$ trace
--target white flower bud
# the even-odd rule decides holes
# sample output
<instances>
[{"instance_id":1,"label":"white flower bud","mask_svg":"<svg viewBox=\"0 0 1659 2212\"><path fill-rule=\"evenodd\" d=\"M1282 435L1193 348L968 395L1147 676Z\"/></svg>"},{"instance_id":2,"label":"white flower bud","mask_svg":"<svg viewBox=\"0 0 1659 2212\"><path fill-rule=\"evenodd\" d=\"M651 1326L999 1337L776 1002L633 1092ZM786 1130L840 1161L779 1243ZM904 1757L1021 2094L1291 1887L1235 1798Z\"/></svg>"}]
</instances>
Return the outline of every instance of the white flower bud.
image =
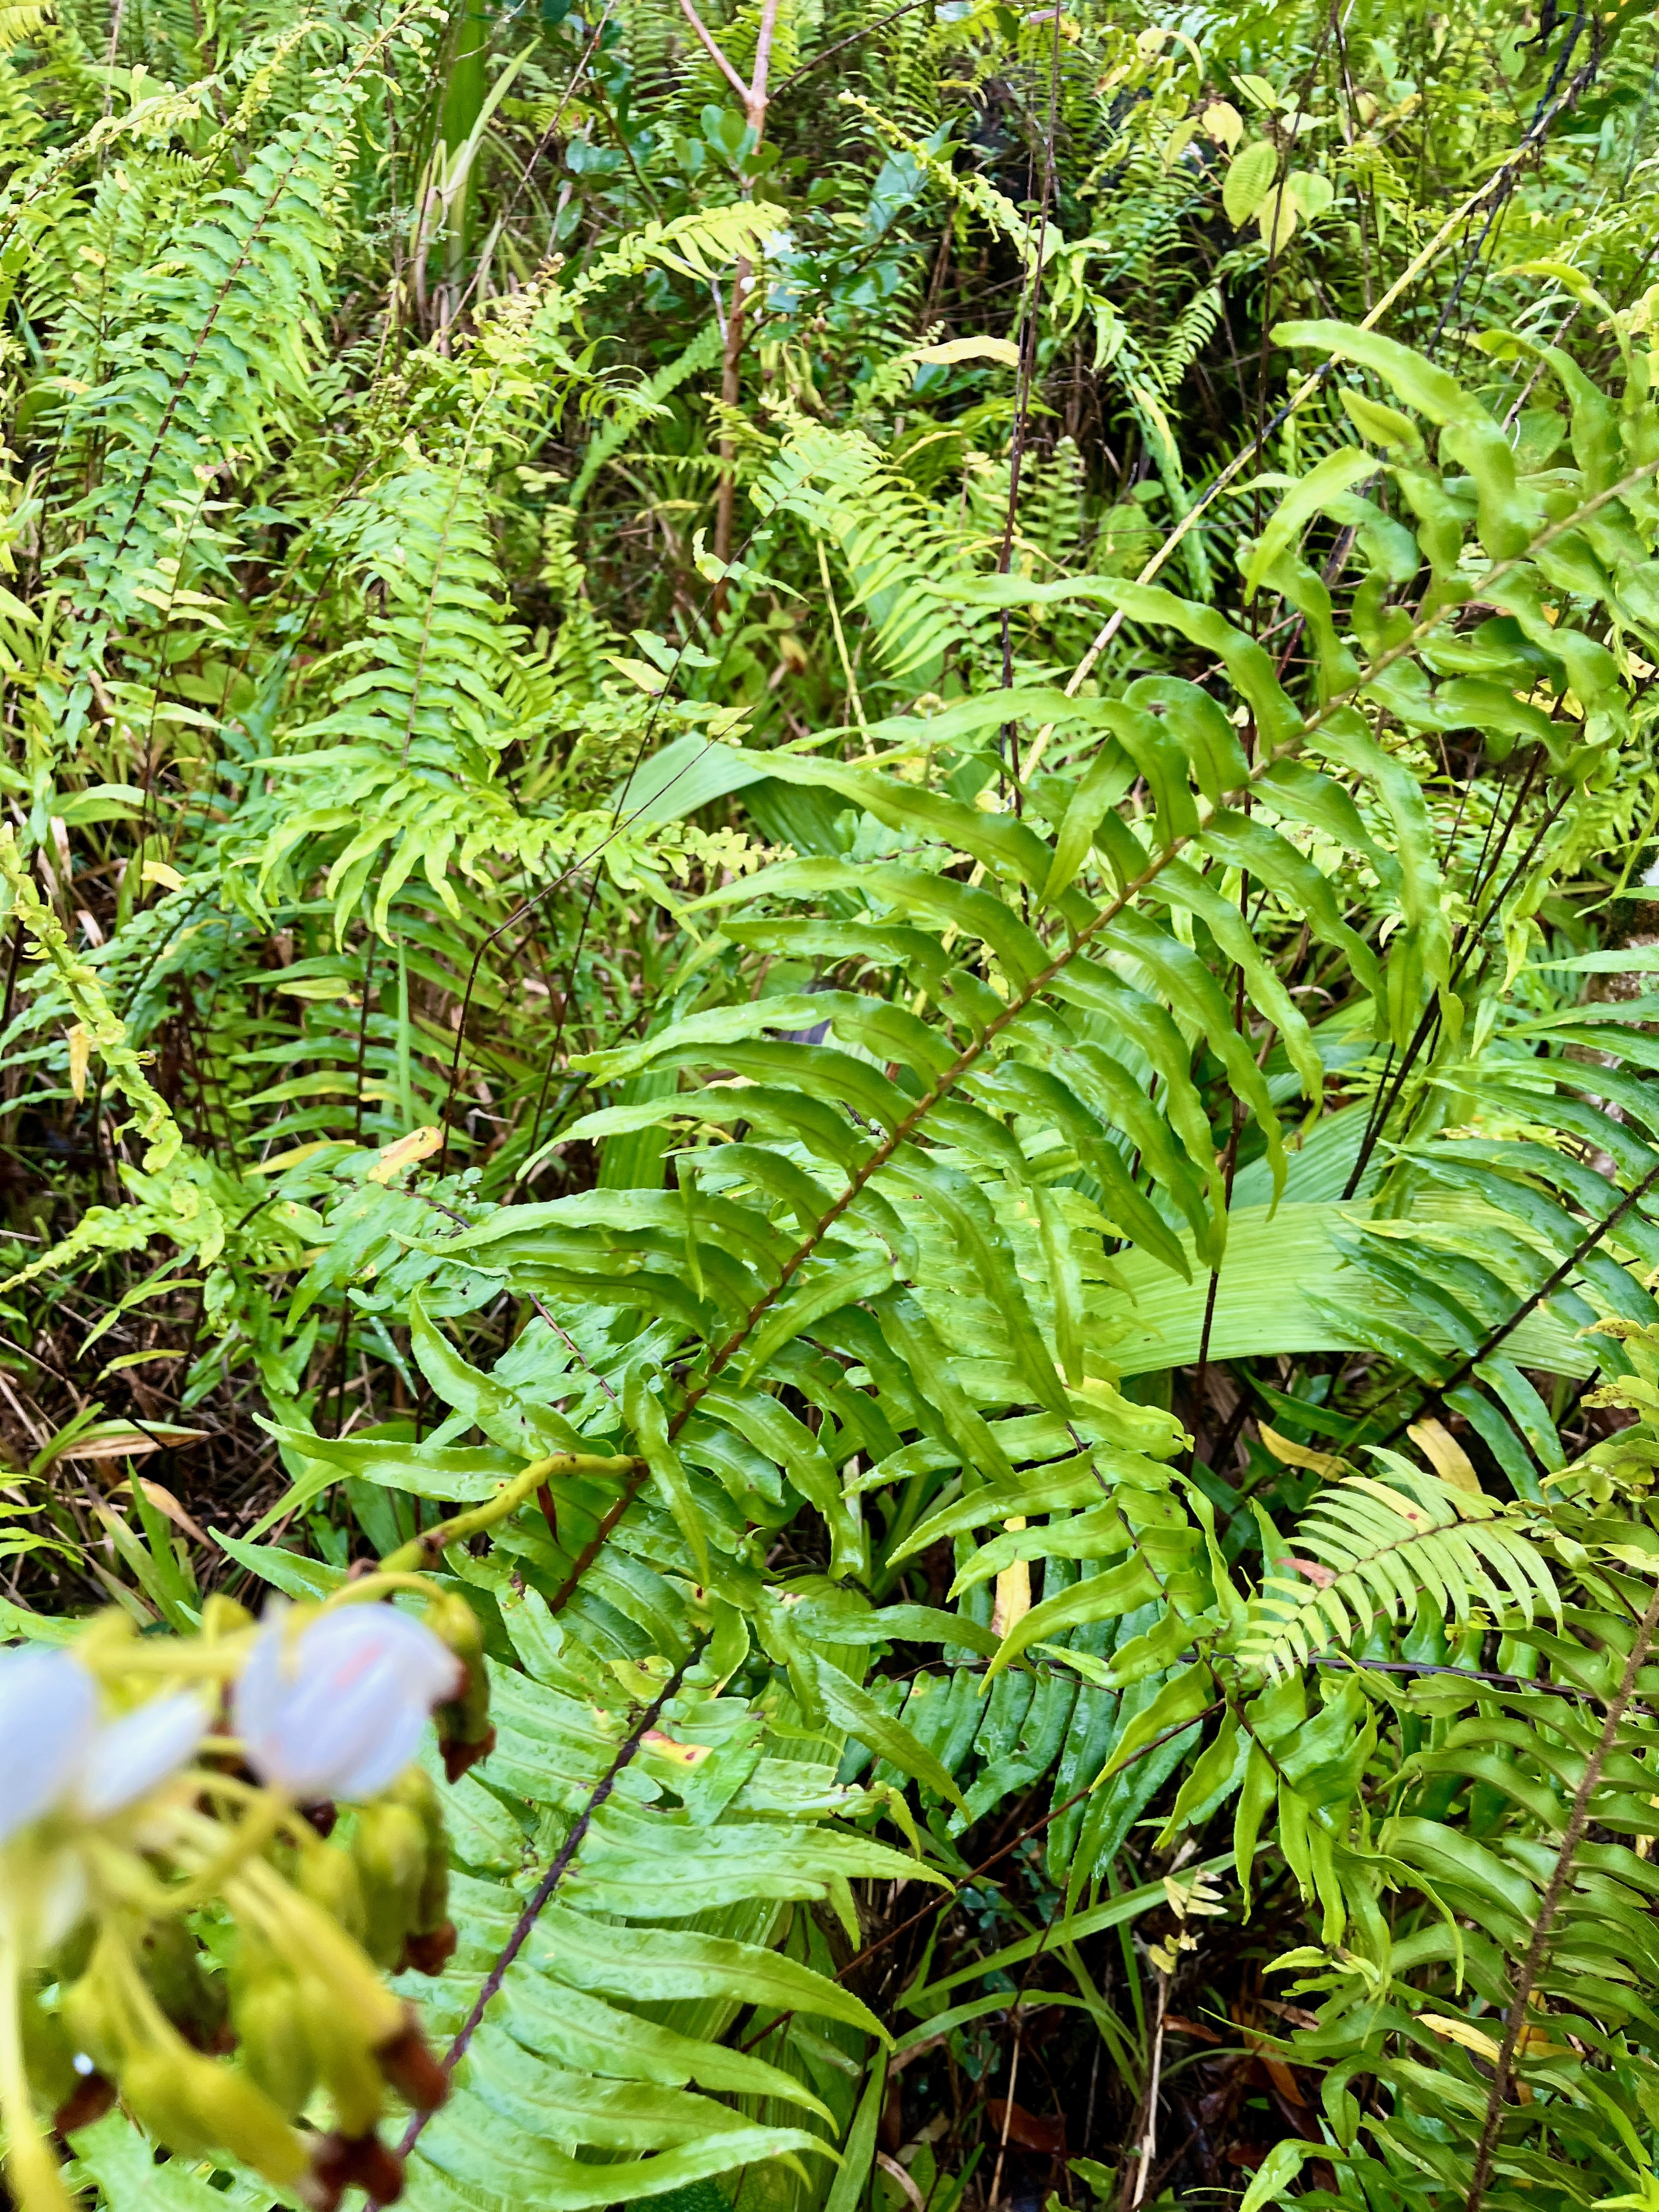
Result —
<instances>
[{"instance_id":1,"label":"white flower bud","mask_svg":"<svg viewBox=\"0 0 1659 2212\"><path fill-rule=\"evenodd\" d=\"M135 1802L191 1758L205 1731L210 1716L202 1699L190 1693L176 1693L155 1699L97 1730L84 1758L82 1776L72 1794L75 1808L88 1819L102 1819Z\"/></svg>"},{"instance_id":2,"label":"white flower bud","mask_svg":"<svg viewBox=\"0 0 1659 2212\"><path fill-rule=\"evenodd\" d=\"M0 1844L47 1813L64 1808L84 1819L100 1820L138 1801L190 1758L206 1728L209 1714L199 1698L182 1693L161 1697L105 1725L99 1723L99 1695L94 1678L70 1651L33 1650L0 1654Z\"/></svg>"},{"instance_id":3,"label":"white flower bud","mask_svg":"<svg viewBox=\"0 0 1659 2212\"><path fill-rule=\"evenodd\" d=\"M97 1727L97 1688L89 1673L67 1651L34 1649L0 1653L0 1844L54 1808L73 1785Z\"/></svg>"},{"instance_id":4,"label":"white flower bud","mask_svg":"<svg viewBox=\"0 0 1659 2212\"><path fill-rule=\"evenodd\" d=\"M459 1693L461 1674L454 1656L422 1624L382 1604L362 1603L326 1612L293 1636L287 1631L285 1604L272 1602L236 1689L234 1720L249 1765L260 1778L303 1803L329 1798L366 1800L383 1791L413 1759L433 1705Z\"/></svg>"}]
</instances>

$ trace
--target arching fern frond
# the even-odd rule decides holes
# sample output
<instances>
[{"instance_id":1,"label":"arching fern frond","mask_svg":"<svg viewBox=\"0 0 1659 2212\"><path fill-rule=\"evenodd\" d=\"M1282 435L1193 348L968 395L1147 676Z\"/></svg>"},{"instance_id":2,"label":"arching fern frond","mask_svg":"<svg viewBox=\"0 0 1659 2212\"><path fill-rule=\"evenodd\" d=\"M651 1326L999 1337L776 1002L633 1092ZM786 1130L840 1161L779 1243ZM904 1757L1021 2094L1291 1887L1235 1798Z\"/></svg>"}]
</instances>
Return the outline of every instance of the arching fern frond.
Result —
<instances>
[{"instance_id":1,"label":"arching fern frond","mask_svg":"<svg viewBox=\"0 0 1659 2212\"><path fill-rule=\"evenodd\" d=\"M7 0L7 4L0 7L0 53L8 53L28 39L52 19L53 11L46 0Z\"/></svg>"},{"instance_id":2,"label":"arching fern frond","mask_svg":"<svg viewBox=\"0 0 1659 2212\"><path fill-rule=\"evenodd\" d=\"M1180 386L1194 360L1207 347L1223 313L1220 289L1212 285L1198 293L1181 311L1156 362L1157 374L1166 392L1173 392Z\"/></svg>"},{"instance_id":3,"label":"arching fern frond","mask_svg":"<svg viewBox=\"0 0 1659 2212\"><path fill-rule=\"evenodd\" d=\"M79 398L70 420L95 427L106 446L102 479L82 503L83 653L98 654L102 626L137 617L147 571L187 547L196 559L212 558L216 532L206 524L210 489L312 410L312 368L326 283L339 247L341 174L354 155L353 129L375 64L408 15L365 42L344 67L325 74L313 99L258 149L240 179L216 195L129 290L131 307L110 349L115 372L108 383Z\"/></svg>"},{"instance_id":4,"label":"arching fern frond","mask_svg":"<svg viewBox=\"0 0 1659 2212\"><path fill-rule=\"evenodd\" d=\"M1528 1516L1422 1474L1393 1452L1378 1451L1394 1480L1354 1474L1322 1494L1296 1532L1295 1575L1269 1572L1251 1607L1242 1653L1245 1659L1277 1678L1333 1641L1345 1648L1369 1637L1376 1622L1410 1620L1421 1595L1459 1624L1468 1619L1473 1601L1483 1601L1496 1615L1511 1608L1531 1625L1538 1600L1558 1613L1560 1601L1549 1565L1526 1528Z\"/></svg>"},{"instance_id":5,"label":"arching fern frond","mask_svg":"<svg viewBox=\"0 0 1659 2212\"><path fill-rule=\"evenodd\" d=\"M966 647L993 632L995 622L988 609L970 614L942 587L962 563L963 546L953 540L950 525L863 433L833 430L802 421L752 492L754 501L763 514L780 507L798 516L840 552L859 605L869 610L882 658L895 678L912 678L937 665L951 646Z\"/></svg>"},{"instance_id":6,"label":"arching fern frond","mask_svg":"<svg viewBox=\"0 0 1659 2212\"><path fill-rule=\"evenodd\" d=\"M257 852L262 892L306 853L313 866L327 859L326 887L343 923L374 878L377 927L409 875L422 867L434 889L459 913L445 874L459 851L463 866L481 850L519 849L532 824L522 823L495 775L501 752L515 732L502 701L518 631L506 623L483 485L463 460L437 466L421 459L366 495L343 518L352 565L374 605L364 636L339 657L352 672L331 686L332 711L295 732L295 749L278 763L281 802Z\"/></svg>"}]
</instances>

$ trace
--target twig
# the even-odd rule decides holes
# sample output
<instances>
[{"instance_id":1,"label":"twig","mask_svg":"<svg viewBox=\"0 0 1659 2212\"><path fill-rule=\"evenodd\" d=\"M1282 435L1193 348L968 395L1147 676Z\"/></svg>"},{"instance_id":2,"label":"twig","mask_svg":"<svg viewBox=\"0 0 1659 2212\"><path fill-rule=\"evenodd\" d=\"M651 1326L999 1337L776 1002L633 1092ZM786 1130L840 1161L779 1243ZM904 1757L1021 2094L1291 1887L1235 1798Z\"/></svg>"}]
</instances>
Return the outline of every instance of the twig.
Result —
<instances>
[{"instance_id":1,"label":"twig","mask_svg":"<svg viewBox=\"0 0 1659 2212\"><path fill-rule=\"evenodd\" d=\"M773 97L776 98L801 79L811 74L848 47L872 36L922 6L930 4L930 0L906 0L906 3L871 24L865 26L838 40L780 81L774 89Z\"/></svg>"},{"instance_id":2,"label":"twig","mask_svg":"<svg viewBox=\"0 0 1659 2212\"><path fill-rule=\"evenodd\" d=\"M1137 2212L1143 2198L1156 2149L1157 2112L1169 1983L1168 1973L1158 1972L1158 1997L1152 2051L1144 2095L1145 2125L1139 2145L1129 2154L1133 2164L1127 2167L1120 2198L1121 2212Z\"/></svg>"},{"instance_id":3,"label":"twig","mask_svg":"<svg viewBox=\"0 0 1659 2212\"><path fill-rule=\"evenodd\" d=\"M501 221L501 230L504 236L537 167L556 136L569 101L591 59L612 12L616 0L608 0L570 76L555 113L521 171L513 196ZM459 320L480 281L484 264L482 258L456 305L454 319ZM551 252L553 241L550 239L549 249Z\"/></svg>"},{"instance_id":4,"label":"twig","mask_svg":"<svg viewBox=\"0 0 1659 2212\"><path fill-rule=\"evenodd\" d=\"M1012 2119L1018 2072L1023 2045L1021 2024L1016 2014L1014 2039L996 2164L988 2201L989 2206L994 2209L999 2201L1008 2139Z\"/></svg>"},{"instance_id":5,"label":"twig","mask_svg":"<svg viewBox=\"0 0 1659 2212\"><path fill-rule=\"evenodd\" d=\"M714 62L733 88L746 108L750 99L750 89L702 21L690 0L680 0L680 5L688 22Z\"/></svg>"}]
</instances>

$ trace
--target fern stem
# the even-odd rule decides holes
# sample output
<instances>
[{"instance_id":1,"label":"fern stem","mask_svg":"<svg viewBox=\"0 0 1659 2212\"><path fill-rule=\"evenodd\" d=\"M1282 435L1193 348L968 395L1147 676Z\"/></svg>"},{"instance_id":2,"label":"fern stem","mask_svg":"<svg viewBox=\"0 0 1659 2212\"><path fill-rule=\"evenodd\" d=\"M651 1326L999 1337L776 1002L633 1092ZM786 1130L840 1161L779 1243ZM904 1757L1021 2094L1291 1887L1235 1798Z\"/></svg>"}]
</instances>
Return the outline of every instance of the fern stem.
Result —
<instances>
[{"instance_id":1,"label":"fern stem","mask_svg":"<svg viewBox=\"0 0 1659 2212\"><path fill-rule=\"evenodd\" d=\"M420 709L422 693L447 557L450 552L457 509L470 467L474 438L484 410L482 403L471 417L461 451L453 470L439 541L434 554L414 668L400 759L402 765L407 764ZM400 1003L400 1035L407 1029L406 1006ZM499 368L489 386L490 395L499 381ZM400 963L400 980L405 972Z\"/></svg>"},{"instance_id":2,"label":"fern stem","mask_svg":"<svg viewBox=\"0 0 1659 2212\"><path fill-rule=\"evenodd\" d=\"M1657 1583L1641 1620L1618 1690L1609 1705L1599 1740L1584 1768L1552 1874L1542 1899L1527 1955L1516 1982L1489 2094L1484 2123L1465 2212L1479 2212L1492 2173L1503 2107L1516 2051L1556 1911L1570 1876L1573 1860L1589 1822L1589 1802L1613 1746L1659 1621L1659 1586Z\"/></svg>"},{"instance_id":3,"label":"fern stem","mask_svg":"<svg viewBox=\"0 0 1659 2212\"><path fill-rule=\"evenodd\" d=\"M1316 1659L1314 1663L1324 1666L1343 1666L1352 1671L1393 1674L1411 1678L1442 1676L1488 1685L1518 1693L1541 1692L1583 1703L1595 1703L1591 1694L1569 1685L1507 1673L1425 1662L1379 1660L1370 1656L1358 1662L1346 1652Z\"/></svg>"},{"instance_id":4,"label":"fern stem","mask_svg":"<svg viewBox=\"0 0 1659 2212\"><path fill-rule=\"evenodd\" d=\"M1540 763L1540 752L1535 752L1488 866L1485 844L1471 896L1471 907L1477 909L1455 935L1454 946L1459 955L1450 974L1450 988L1455 990L1480 940L1479 930L1504 902L1532 861L1542 841L1574 793L1570 784L1547 812L1521 860L1512 868L1502 890L1480 911L1485 895L1505 852ZM1440 1024L1438 1000L1426 1006L1389 1086L1381 1082L1353 1167L1341 1195L1345 1202L1355 1196L1376 1145L1401 1094L1411 1069Z\"/></svg>"},{"instance_id":5,"label":"fern stem","mask_svg":"<svg viewBox=\"0 0 1659 2212\"><path fill-rule=\"evenodd\" d=\"M700 1656L707 1638L699 1638L677 1666L620 1745L608 1769L590 1794L564 1842L519 1917L500 1954L482 1983L473 2005L440 2063L446 2075L452 2075L463 2058L490 2002L500 1991L506 1974L523 1948L541 1913L568 1873L598 1811L611 1796L621 1775L635 1759L643 1741L679 1689L687 1672ZM400 2159L409 2155L431 2113L419 2111L411 2116L398 2148ZM380 2212L377 2203L370 2212Z\"/></svg>"},{"instance_id":6,"label":"fern stem","mask_svg":"<svg viewBox=\"0 0 1659 2212\"><path fill-rule=\"evenodd\" d=\"M675 1435L716 1375L732 1358L846 1210L1006 1029L1021 1018L1093 939L1151 886L1220 809L1199 802L1199 831L1178 834L1073 936L1073 941L1006 1003L850 1176L847 1186L781 1267L777 1280L762 1294L734 1331L713 1352L701 1382L693 1387L670 1430ZM1403 639L1378 656L1356 683L1310 714L1293 735L1263 756L1245 781L1227 796L1246 794L1279 763L1297 756L1307 741L1337 710L1351 705L1386 670L1415 650L1455 608L1450 602L1419 619ZM1642 464L1568 516L1546 526L1522 552L1494 564L1470 588L1470 599L1480 598L1584 520L1659 471L1659 458Z\"/></svg>"},{"instance_id":7,"label":"fern stem","mask_svg":"<svg viewBox=\"0 0 1659 2212\"><path fill-rule=\"evenodd\" d=\"M594 1533L573 1563L568 1575L549 1602L550 1612L556 1616L574 1595L588 1566L592 1565L620 1519L642 1488L649 1471L647 1464L635 1461L634 1469L619 1496L600 1521ZM670 1437L676 1435L691 1410L689 1405L683 1407L670 1425Z\"/></svg>"},{"instance_id":8,"label":"fern stem","mask_svg":"<svg viewBox=\"0 0 1659 2212\"><path fill-rule=\"evenodd\" d=\"M1658 1163L1583 1238L1537 1289L1435 1389L1441 1398L1469 1377L1478 1364L1488 1358L1538 1306L1561 1288L1577 1266L1659 1181ZM1382 1441L1383 1448L1394 1443L1405 1430L1411 1418L1407 1413Z\"/></svg>"}]
</instances>

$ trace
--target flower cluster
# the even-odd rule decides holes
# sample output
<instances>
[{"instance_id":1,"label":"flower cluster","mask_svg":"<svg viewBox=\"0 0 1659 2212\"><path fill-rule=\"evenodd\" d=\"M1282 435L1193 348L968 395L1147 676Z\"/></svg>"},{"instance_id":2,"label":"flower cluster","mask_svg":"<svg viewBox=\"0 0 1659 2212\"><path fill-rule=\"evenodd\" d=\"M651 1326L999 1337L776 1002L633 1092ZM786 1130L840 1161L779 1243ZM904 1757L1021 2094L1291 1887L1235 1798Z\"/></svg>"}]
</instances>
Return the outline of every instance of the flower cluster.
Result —
<instances>
[{"instance_id":1,"label":"flower cluster","mask_svg":"<svg viewBox=\"0 0 1659 2212\"><path fill-rule=\"evenodd\" d=\"M12 2194L25 2212L69 2212L52 2136L64 2136L120 2100L160 2144L188 2158L228 2154L321 2212L356 2185L382 2203L400 2193L401 2165L376 2133L388 2091L420 2112L441 2103L447 2086L409 2008L385 1985L385 1970L441 1971L456 1941L447 1917L447 1848L438 1790L415 1758L432 1717L452 1780L491 1745L479 1626L465 1601L401 1573L355 1585L321 1607L272 1603L260 1624L228 1600L210 1600L199 1637L151 1642L116 1614L100 1617L69 1647L0 1651L0 2094ZM419 1595L422 1616L372 1601L392 1588Z\"/></svg>"}]
</instances>

